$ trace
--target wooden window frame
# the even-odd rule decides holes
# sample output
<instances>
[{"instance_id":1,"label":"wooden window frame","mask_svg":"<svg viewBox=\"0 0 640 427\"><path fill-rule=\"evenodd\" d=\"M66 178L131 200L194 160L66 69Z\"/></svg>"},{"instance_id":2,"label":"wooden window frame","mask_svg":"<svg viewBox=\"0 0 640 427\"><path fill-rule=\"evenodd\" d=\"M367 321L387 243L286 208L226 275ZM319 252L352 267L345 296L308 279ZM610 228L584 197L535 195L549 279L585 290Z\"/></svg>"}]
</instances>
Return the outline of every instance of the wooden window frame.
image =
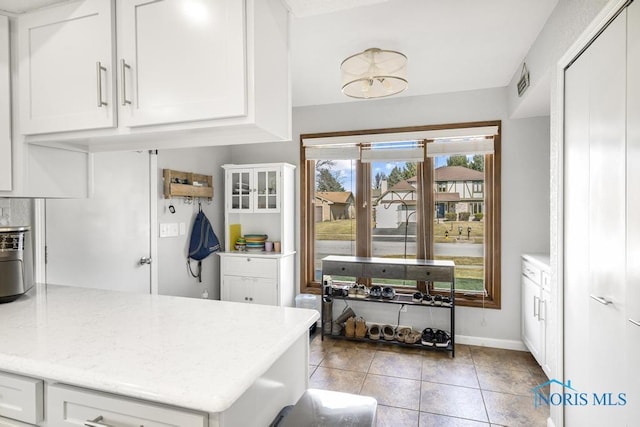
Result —
<instances>
[{"instance_id":1,"label":"wooden window frame","mask_svg":"<svg viewBox=\"0 0 640 427\"><path fill-rule=\"evenodd\" d=\"M320 283L315 280L315 264L313 247L315 228L313 201L310 196L314 194L315 178L315 161L306 160L303 143L304 139L392 133L426 131L476 127L497 126L498 130L494 138L494 153L485 155L484 209L485 233L485 283L486 295L456 293L456 304L462 306L481 307L495 309L501 309L501 121L490 121L363 130L307 134L300 135L300 177L301 181L300 226L300 292L320 294ZM417 198L422 202L417 204L417 217L426 219L417 222L417 235L426 237L416 241L416 258L433 259L434 249L434 240L425 238L433 235L435 191L423 191L434 188L434 175L424 171L433 171L433 159L426 158L417 169L418 190L422 197ZM357 162L356 173L357 180L366 180L361 183L363 191L356 191L356 236L363 236L367 238L356 238L356 256L371 256L371 241L369 237L371 225L371 215L367 215L371 188L370 182L371 178L370 164ZM417 289L424 291L432 285L422 282L418 282Z\"/></svg>"}]
</instances>

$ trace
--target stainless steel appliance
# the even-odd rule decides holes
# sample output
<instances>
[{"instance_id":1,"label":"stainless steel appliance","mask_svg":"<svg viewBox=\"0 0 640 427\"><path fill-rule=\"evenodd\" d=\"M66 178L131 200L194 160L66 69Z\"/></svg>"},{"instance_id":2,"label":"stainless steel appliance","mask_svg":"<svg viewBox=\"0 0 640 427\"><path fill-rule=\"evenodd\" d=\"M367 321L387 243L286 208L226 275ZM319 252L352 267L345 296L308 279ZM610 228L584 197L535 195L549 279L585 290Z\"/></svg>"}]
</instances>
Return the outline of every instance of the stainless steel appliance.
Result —
<instances>
[{"instance_id":1,"label":"stainless steel appliance","mask_svg":"<svg viewBox=\"0 0 640 427\"><path fill-rule=\"evenodd\" d=\"M20 226L18 227L0 227L0 303L13 301L29 290L33 285L33 267L30 228L29 226Z\"/></svg>"}]
</instances>

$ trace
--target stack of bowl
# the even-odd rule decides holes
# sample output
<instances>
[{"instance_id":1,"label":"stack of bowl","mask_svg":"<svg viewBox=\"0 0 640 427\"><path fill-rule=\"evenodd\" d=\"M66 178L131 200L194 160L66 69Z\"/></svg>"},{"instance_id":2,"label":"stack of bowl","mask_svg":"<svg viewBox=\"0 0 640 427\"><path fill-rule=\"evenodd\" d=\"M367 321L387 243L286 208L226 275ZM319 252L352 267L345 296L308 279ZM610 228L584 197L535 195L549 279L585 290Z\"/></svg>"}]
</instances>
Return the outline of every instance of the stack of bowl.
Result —
<instances>
[{"instance_id":1,"label":"stack of bowl","mask_svg":"<svg viewBox=\"0 0 640 427\"><path fill-rule=\"evenodd\" d=\"M248 234L244 236L246 243L246 251L252 251L256 252L260 251L264 251L265 243L268 236L263 234Z\"/></svg>"},{"instance_id":2,"label":"stack of bowl","mask_svg":"<svg viewBox=\"0 0 640 427\"><path fill-rule=\"evenodd\" d=\"M235 245L235 249L238 251L245 251L246 249L246 243L247 243L244 237L241 237L237 239Z\"/></svg>"}]
</instances>

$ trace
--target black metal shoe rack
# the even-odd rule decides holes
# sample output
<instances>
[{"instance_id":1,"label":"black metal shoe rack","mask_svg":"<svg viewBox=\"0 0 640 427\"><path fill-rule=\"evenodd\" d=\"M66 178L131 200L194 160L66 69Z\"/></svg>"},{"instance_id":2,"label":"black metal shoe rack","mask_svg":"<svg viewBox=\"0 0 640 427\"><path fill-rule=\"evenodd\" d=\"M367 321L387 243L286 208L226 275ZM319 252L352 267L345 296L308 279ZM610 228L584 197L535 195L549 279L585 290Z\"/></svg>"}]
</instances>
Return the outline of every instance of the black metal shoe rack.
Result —
<instances>
[{"instance_id":1,"label":"black metal shoe rack","mask_svg":"<svg viewBox=\"0 0 640 427\"><path fill-rule=\"evenodd\" d=\"M455 264L451 261L445 261L344 256L327 256L322 261L323 289L323 300L321 314L321 332L322 340L326 336L336 339L342 339L355 341L390 344L405 347L450 352L452 357L455 357L455 297L454 293L455 283L454 272ZM382 304L397 304L409 306L419 306L429 309L445 309L450 311L450 327L451 343L446 347L425 346L421 344L420 340L413 344L385 340L381 337L378 341L367 338L346 337L343 330L338 336L331 333L333 322L333 300L341 300L367 302ZM394 298L389 299L366 297L359 297L352 295L341 295L331 289L331 285L323 279L327 276L342 278L346 277L356 279L390 279L417 280L431 282L445 282L450 284L449 293L450 305L433 305L413 301L412 295L402 294L396 294Z\"/></svg>"}]
</instances>

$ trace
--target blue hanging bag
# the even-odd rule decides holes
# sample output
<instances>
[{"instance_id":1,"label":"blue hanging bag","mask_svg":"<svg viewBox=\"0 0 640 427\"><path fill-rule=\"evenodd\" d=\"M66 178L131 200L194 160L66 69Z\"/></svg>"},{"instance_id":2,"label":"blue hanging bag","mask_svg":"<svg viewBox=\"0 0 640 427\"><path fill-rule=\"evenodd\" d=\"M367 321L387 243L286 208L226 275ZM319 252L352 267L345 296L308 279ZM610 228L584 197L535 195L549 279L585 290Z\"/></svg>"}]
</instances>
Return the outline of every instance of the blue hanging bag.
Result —
<instances>
[{"instance_id":1,"label":"blue hanging bag","mask_svg":"<svg viewBox=\"0 0 640 427\"><path fill-rule=\"evenodd\" d=\"M218 239L214 232L210 222L203 212L200 205L199 211L195 219L190 237L189 252L187 264L189 271L193 277L197 277L199 282L201 282L202 261L212 253L220 250L220 244ZM191 259L198 261L198 273L194 274L189 263Z\"/></svg>"}]
</instances>

